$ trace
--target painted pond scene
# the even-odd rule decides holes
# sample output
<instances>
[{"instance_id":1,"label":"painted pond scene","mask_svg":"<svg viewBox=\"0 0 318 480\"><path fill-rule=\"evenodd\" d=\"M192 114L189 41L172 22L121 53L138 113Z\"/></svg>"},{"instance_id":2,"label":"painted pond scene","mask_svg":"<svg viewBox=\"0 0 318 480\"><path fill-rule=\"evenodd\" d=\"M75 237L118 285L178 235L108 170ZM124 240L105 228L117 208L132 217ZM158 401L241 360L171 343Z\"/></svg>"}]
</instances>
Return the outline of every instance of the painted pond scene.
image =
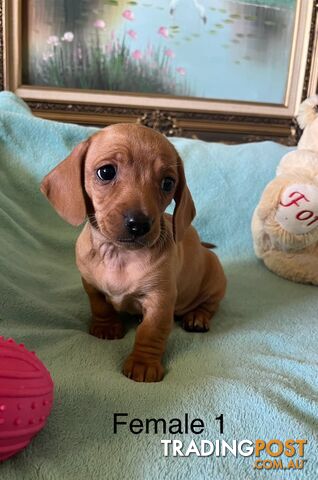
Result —
<instances>
[{"instance_id":1,"label":"painted pond scene","mask_svg":"<svg viewBox=\"0 0 318 480\"><path fill-rule=\"evenodd\" d=\"M23 83L32 85L127 92L223 100L233 100L279 104L284 100L288 74L297 0L102 0L26 0L24 4L24 46Z\"/></svg>"}]
</instances>

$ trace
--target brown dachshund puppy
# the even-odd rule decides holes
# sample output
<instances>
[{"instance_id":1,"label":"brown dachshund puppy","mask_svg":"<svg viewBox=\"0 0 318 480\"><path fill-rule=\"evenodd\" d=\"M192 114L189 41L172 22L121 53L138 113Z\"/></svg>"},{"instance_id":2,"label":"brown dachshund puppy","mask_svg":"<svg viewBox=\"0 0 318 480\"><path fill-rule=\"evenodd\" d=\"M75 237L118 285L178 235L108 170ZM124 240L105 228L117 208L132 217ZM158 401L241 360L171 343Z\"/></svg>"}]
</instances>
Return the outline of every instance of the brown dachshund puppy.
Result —
<instances>
[{"instance_id":1,"label":"brown dachshund puppy","mask_svg":"<svg viewBox=\"0 0 318 480\"><path fill-rule=\"evenodd\" d=\"M118 124L106 128L77 146L68 157L44 178L41 189L58 213L72 225L79 225L88 217L88 221L78 239L76 247L77 264L82 276L83 284L89 298L92 314L90 333L100 338L114 339L124 337L124 327L117 313L122 311L143 316L137 330L134 348L124 365L124 374L135 381L156 382L163 378L162 358L175 315L182 317L183 327L189 331L203 332L209 330L209 322L225 293L226 281L222 267L216 255L203 246L196 231L190 225L195 215L195 207L186 182L182 161L172 144L162 135L151 129L133 124ZM172 217L164 212L174 198L175 202L174 213Z\"/></svg>"}]
</instances>

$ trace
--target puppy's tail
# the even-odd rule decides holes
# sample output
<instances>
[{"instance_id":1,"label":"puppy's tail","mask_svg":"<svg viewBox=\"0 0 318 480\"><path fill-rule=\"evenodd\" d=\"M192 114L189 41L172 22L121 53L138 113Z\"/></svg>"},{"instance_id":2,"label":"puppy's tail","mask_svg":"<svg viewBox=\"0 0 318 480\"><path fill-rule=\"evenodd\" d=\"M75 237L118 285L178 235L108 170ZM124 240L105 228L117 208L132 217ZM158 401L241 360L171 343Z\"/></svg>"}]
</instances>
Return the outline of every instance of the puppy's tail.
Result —
<instances>
[{"instance_id":1,"label":"puppy's tail","mask_svg":"<svg viewBox=\"0 0 318 480\"><path fill-rule=\"evenodd\" d=\"M303 129L308 125L312 123L317 117L318 119L318 95L313 95L302 102L299 108L299 112L297 118L298 123L301 129Z\"/></svg>"},{"instance_id":2,"label":"puppy's tail","mask_svg":"<svg viewBox=\"0 0 318 480\"><path fill-rule=\"evenodd\" d=\"M206 242L201 242L201 245L209 249L213 249L218 247L214 244L213 244Z\"/></svg>"}]
</instances>

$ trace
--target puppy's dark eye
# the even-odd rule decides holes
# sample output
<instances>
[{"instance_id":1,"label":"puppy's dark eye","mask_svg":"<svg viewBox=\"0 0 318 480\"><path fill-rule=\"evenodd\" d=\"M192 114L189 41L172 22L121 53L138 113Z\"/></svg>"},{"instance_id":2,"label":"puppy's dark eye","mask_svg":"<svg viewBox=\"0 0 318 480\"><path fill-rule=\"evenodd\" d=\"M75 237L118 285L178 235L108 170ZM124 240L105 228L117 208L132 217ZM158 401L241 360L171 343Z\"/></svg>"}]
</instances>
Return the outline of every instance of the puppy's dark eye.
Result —
<instances>
[{"instance_id":1,"label":"puppy's dark eye","mask_svg":"<svg viewBox=\"0 0 318 480\"><path fill-rule=\"evenodd\" d=\"M161 184L161 188L164 192L169 193L172 191L175 185L175 180L171 177L166 177L162 180Z\"/></svg>"},{"instance_id":2,"label":"puppy's dark eye","mask_svg":"<svg viewBox=\"0 0 318 480\"><path fill-rule=\"evenodd\" d=\"M98 178L103 181L109 181L113 179L116 175L116 169L113 165L109 164L107 165L105 165L99 168L96 173Z\"/></svg>"}]
</instances>

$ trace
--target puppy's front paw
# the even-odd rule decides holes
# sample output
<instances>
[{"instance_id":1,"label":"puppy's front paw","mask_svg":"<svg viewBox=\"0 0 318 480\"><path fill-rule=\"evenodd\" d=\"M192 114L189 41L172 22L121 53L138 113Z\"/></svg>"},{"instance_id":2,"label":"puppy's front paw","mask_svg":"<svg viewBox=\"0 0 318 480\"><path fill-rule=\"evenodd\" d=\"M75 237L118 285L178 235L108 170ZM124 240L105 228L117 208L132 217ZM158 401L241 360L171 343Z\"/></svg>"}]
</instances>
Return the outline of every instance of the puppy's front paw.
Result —
<instances>
[{"instance_id":1,"label":"puppy's front paw","mask_svg":"<svg viewBox=\"0 0 318 480\"><path fill-rule=\"evenodd\" d=\"M210 317L204 312L198 309L190 312L184 315L182 319L182 328L187 331L194 332L207 332L209 329L209 325Z\"/></svg>"},{"instance_id":2,"label":"puppy's front paw","mask_svg":"<svg viewBox=\"0 0 318 480\"><path fill-rule=\"evenodd\" d=\"M124 364L123 371L124 375L133 380L139 382L157 382L161 381L164 375L164 369L160 362L160 361L153 362L148 362L135 359L133 355L130 355L127 359Z\"/></svg>"},{"instance_id":3,"label":"puppy's front paw","mask_svg":"<svg viewBox=\"0 0 318 480\"><path fill-rule=\"evenodd\" d=\"M90 334L98 338L111 340L114 339L119 339L123 338L125 334L125 330L122 322L115 318L113 321L107 321L100 319L94 317L92 320L89 331Z\"/></svg>"}]
</instances>

